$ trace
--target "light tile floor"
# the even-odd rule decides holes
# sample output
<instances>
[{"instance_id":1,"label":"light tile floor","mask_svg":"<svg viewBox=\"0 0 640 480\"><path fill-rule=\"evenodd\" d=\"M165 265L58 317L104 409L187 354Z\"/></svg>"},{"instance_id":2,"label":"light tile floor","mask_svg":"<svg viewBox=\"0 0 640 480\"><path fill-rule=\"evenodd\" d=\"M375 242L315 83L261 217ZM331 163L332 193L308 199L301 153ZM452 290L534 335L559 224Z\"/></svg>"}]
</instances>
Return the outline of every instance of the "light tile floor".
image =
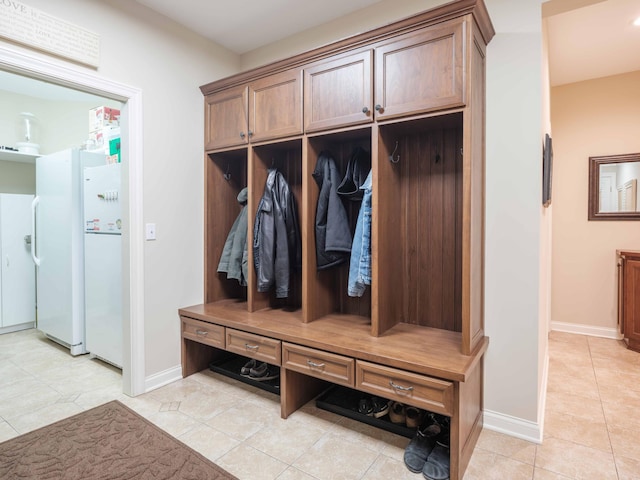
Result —
<instances>
[{"instance_id":1,"label":"light tile floor","mask_svg":"<svg viewBox=\"0 0 640 480\"><path fill-rule=\"evenodd\" d=\"M113 399L121 401L241 479L262 480L356 480L417 480L424 477L407 471L402 459L407 439L316 408L311 402L285 420L279 419L279 397L210 372L202 372L135 398L121 394L121 377L118 370L88 356L71 357L66 350L47 340L36 329L0 335L0 442ZM619 341L553 332L550 336L550 360L544 443L539 445L486 430L482 433L464 478L470 480L640 479L640 354L627 350Z\"/></svg>"}]
</instances>

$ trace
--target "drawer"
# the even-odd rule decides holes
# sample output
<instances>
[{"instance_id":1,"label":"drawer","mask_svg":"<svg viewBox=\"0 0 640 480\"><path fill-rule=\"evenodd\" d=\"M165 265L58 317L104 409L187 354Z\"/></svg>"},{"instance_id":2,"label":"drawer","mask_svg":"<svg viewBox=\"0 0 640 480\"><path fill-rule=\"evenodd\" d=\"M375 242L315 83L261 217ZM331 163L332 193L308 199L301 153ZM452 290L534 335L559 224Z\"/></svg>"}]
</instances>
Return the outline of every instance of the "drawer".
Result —
<instances>
[{"instance_id":1,"label":"drawer","mask_svg":"<svg viewBox=\"0 0 640 480\"><path fill-rule=\"evenodd\" d=\"M235 353L274 365L281 365L281 341L245 332L227 328L226 333L226 350Z\"/></svg>"},{"instance_id":2,"label":"drawer","mask_svg":"<svg viewBox=\"0 0 640 480\"><path fill-rule=\"evenodd\" d=\"M182 323L182 337L194 341L204 344L223 349L225 348L225 327L193 319L185 317L181 317Z\"/></svg>"},{"instance_id":3,"label":"drawer","mask_svg":"<svg viewBox=\"0 0 640 480\"><path fill-rule=\"evenodd\" d=\"M404 403L433 412L452 416L454 408L454 383L389 367L358 360L356 364L356 389L368 392L389 399Z\"/></svg>"},{"instance_id":4,"label":"drawer","mask_svg":"<svg viewBox=\"0 0 640 480\"><path fill-rule=\"evenodd\" d=\"M353 388L354 384L355 363L354 359L322 351L293 344L284 343L283 348L282 366L288 369L335 383Z\"/></svg>"}]
</instances>

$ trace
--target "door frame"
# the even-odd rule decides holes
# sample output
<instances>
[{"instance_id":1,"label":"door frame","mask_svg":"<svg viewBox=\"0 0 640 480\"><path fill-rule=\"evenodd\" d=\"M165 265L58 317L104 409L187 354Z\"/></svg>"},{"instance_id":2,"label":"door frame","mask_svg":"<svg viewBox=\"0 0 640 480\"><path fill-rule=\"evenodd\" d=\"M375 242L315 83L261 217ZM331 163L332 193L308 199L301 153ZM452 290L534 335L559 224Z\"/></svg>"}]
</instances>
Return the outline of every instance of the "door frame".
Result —
<instances>
[{"instance_id":1,"label":"door frame","mask_svg":"<svg viewBox=\"0 0 640 480\"><path fill-rule=\"evenodd\" d=\"M144 244L143 233L140 227L143 223L143 164L143 137L142 90L134 87L101 77L96 73L72 64L0 45L0 69L119 101L123 103L121 115L122 155L127 160L123 169L123 182L125 196L123 246L123 392L133 397L145 392L144 350Z\"/></svg>"}]
</instances>

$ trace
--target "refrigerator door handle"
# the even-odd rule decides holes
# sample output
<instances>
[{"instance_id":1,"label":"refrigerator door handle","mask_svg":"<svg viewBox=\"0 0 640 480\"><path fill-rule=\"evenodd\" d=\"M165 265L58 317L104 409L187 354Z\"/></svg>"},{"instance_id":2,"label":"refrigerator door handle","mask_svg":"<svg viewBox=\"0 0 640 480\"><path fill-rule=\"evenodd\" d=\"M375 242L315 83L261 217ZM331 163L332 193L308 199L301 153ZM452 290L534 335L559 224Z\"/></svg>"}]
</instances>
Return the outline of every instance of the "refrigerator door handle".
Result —
<instances>
[{"instance_id":1,"label":"refrigerator door handle","mask_svg":"<svg viewBox=\"0 0 640 480\"><path fill-rule=\"evenodd\" d=\"M36 234L36 213L40 198L39 196L36 196L32 202L31 208L32 218L31 217L32 225L31 240L30 250L32 259L36 266L40 266L41 261L36 255L36 245L37 241Z\"/></svg>"}]
</instances>

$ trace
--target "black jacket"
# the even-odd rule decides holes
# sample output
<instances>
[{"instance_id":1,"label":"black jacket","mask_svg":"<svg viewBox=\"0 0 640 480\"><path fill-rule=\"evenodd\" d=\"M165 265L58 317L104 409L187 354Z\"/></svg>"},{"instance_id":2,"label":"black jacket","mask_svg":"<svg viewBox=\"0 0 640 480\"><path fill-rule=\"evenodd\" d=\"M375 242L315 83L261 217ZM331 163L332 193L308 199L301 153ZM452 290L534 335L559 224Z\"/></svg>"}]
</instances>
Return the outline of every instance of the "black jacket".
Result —
<instances>
[{"instance_id":1,"label":"black jacket","mask_svg":"<svg viewBox=\"0 0 640 480\"><path fill-rule=\"evenodd\" d=\"M301 265L301 238L295 199L283 175L276 169L270 169L268 175L263 196L259 203L254 224L253 241L254 265L257 276L257 288L259 292L266 292L275 284L277 298L288 298L290 273L292 269L299 269Z\"/></svg>"},{"instance_id":2,"label":"black jacket","mask_svg":"<svg viewBox=\"0 0 640 480\"><path fill-rule=\"evenodd\" d=\"M330 152L322 151L318 157L315 169L312 175L320 189L315 220L316 254L317 266L319 270L338 265L348 260L352 244L352 236L346 211L341 199L337 192L341 179L336 164Z\"/></svg>"}]
</instances>

